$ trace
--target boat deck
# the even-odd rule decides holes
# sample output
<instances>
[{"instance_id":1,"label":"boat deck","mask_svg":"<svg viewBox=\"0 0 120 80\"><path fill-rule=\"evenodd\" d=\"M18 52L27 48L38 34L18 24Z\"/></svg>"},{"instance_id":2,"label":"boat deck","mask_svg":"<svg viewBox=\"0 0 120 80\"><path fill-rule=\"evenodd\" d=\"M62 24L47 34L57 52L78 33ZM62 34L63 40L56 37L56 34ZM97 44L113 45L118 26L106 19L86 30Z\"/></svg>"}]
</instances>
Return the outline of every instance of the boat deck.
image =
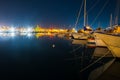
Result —
<instances>
[{"instance_id":1,"label":"boat deck","mask_svg":"<svg viewBox=\"0 0 120 80\"><path fill-rule=\"evenodd\" d=\"M107 46L101 39L97 38L95 38L96 44L96 46L107 47Z\"/></svg>"}]
</instances>

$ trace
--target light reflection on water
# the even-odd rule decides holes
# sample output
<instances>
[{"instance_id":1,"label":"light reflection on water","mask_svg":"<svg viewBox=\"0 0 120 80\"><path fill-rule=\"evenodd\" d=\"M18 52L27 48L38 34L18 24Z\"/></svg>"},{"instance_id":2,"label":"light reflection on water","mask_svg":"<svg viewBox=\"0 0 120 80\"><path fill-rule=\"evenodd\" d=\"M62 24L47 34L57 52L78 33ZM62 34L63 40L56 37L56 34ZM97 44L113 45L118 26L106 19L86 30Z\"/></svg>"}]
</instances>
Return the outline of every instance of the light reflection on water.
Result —
<instances>
[{"instance_id":1,"label":"light reflection on water","mask_svg":"<svg viewBox=\"0 0 120 80\"><path fill-rule=\"evenodd\" d=\"M30 38L34 37L39 38L45 36L47 36L51 38L57 35L54 33L55 34L51 33L0 33L0 38L4 38L2 39L7 38L12 38L17 36L21 36Z\"/></svg>"}]
</instances>

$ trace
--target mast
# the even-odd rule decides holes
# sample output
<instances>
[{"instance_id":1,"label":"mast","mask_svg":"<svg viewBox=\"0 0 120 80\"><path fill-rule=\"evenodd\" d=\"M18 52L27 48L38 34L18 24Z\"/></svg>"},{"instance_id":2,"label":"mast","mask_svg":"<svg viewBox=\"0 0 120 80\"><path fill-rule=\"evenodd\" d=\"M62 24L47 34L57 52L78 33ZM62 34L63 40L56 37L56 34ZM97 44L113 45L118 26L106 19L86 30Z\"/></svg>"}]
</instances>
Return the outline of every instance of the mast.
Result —
<instances>
[{"instance_id":1,"label":"mast","mask_svg":"<svg viewBox=\"0 0 120 80\"><path fill-rule=\"evenodd\" d=\"M98 27L101 27L100 21L98 24Z\"/></svg>"},{"instance_id":2,"label":"mast","mask_svg":"<svg viewBox=\"0 0 120 80\"><path fill-rule=\"evenodd\" d=\"M86 0L84 0L84 28L86 25Z\"/></svg>"},{"instance_id":3,"label":"mast","mask_svg":"<svg viewBox=\"0 0 120 80\"><path fill-rule=\"evenodd\" d=\"M119 19L118 21L119 17L120 5L119 6L120 0L117 0L115 12L114 15L115 13L115 25L118 25L119 21L118 23Z\"/></svg>"},{"instance_id":4,"label":"mast","mask_svg":"<svg viewBox=\"0 0 120 80\"><path fill-rule=\"evenodd\" d=\"M110 26L112 29L112 15L111 13L110 20Z\"/></svg>"},{"instance_id":5,"label":"mast","mask_svg":"<svg viewBox=\"0 0 120 80\"><path fill-rule=\"evenodd\" d=\"M87 18L86 24L88 27L88 13L86 16Z\"/></svg>"},{"instance_id":6,"label":"mast","mask_svg":"<svg viewBox=\"0 0 120 80\"><path fill-rule=\"evenodd\" d=\"M116 16L115 19L115 25L118 25L118 16Z\"/></svg>"}]
</instances>

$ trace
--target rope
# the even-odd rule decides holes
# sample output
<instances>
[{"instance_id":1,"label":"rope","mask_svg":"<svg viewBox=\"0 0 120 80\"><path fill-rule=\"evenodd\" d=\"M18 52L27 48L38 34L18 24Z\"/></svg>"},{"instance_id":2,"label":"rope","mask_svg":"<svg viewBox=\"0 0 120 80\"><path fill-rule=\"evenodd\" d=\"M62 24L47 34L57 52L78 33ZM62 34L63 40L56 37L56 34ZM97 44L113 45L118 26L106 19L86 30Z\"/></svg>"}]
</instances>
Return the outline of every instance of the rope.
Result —
<instances>
[{"instance_id":1,"label":"rope","mask_svg":"<svg viewBox=\"0 0 120 80\"><path fill-rule=\"evenodd\" d=\"M78 23L81 12L84 0L83 0L81 4L81 6L79 10L78 15L76 20L75 27L76 28Z\"/></svg>"},{"instance_id":2,"label":"rope","mask_svg":"<svg viewBox=\"0 0 120 80\"><path fill-rule=\"evenodd\" d=\"M90 64L86 67L79 71L81 72L85 71L87 69L92 66L103 58L111 51L107 51L106 54L99 58L97 60Z\"/></svg>"},{"instance_id":3,"label":"rope","mask_svg":"<svg viewBox=\"0 0 120 80\"><path fill-rule=\"evenodd\" d=\"M84 0L83 1L80 8L77 19L75 24L75 28L76 28L78 23L81 11L84 1ZM98 1L87 11L87 14L97 5L100 0L96 0ZM84 17L83 15L81 18L81 20L83 16Z\"/></svg>"},{"instance_id":4,"label":"rope","mask_svg":"<svg viewBox=\"0 0 120 80\"><path fill-rule=\"evenodd\" d=\"M88 13L97 5L100 0L97 0L97 2L86 12ZM95 0L95 1L96 1L96 0Z\"/></svg>"},{"instance_id":5,"label":"rope","mask_svg":"<svg viewBox=\"0 0 120 80\"><path fill-rule=\"evenodd\" d=\"M100 15L104 9L107 4L108 4L109 0L107 0L106 3L105 3L100 11L93 21L91 25L92 26Z\"/></svg>"}]
</instances>

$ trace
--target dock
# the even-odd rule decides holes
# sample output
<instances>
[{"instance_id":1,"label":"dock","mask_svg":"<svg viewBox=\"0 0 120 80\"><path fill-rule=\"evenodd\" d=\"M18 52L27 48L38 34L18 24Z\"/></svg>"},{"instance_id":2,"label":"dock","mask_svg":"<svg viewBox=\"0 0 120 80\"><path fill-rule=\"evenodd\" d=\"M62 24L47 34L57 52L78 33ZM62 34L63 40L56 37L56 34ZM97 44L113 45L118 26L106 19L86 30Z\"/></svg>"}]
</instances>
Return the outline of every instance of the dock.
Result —
<instances>
[{"instance_id":1,"label":"dock","mask_svg":"<svg viewBox=\"0 0 120 80\"><path fill-rule=\"evenodd\" d=\"M97 37L103 41L107 46L112 53L114 57L116 57L120 58L120 37L116 36L109 35L97 33L94 33L94 36Z\"/></svg>"}]
</instances>

